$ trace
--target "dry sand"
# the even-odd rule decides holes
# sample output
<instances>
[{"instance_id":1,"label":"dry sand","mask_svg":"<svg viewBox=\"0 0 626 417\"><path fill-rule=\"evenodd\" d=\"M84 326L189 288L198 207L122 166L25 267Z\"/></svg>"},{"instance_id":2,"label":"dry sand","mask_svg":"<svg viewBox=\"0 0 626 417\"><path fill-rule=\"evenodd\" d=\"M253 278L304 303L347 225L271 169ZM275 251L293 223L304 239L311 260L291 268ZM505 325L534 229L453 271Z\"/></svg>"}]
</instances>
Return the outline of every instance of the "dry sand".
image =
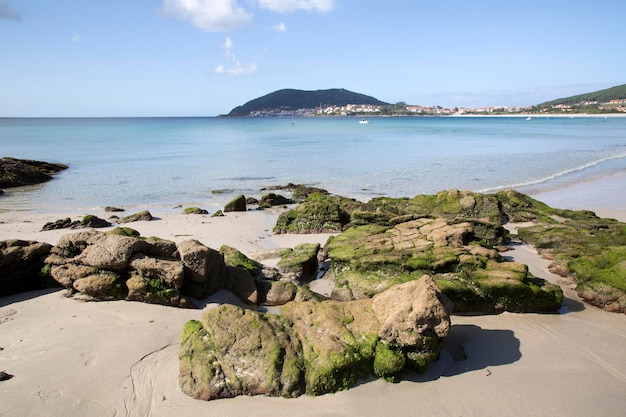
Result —
<instances>
[{"instance_id":1,"label":"dry sand","mask_svg":"<svg viewBox=\"0 0 626 417\"><path fill-rule=\"evenodd\" d=\"M204 310L187 310L125 301L88 303L65 298L63 291L41 291L0 298L0 368L15 377L0 383L0 416L116 416L355 416L591 416L623 416L626 404L626 315L610 314L582 303L564 283L566 300L560 314L502 314L494 316L454 316L452 332L447 339L440 359L424 375L406 374L404 382L393 384L378 380L365 382L347 391L313 398L304 396L296 399L245 397L207 402L194 400L184 395L177 386L178 362L178 339L185 321L199 317L218 302L237 302L230 293L223 291L204 301ZM205 216L167 214L155 221L130 224L145 236L153 235L177 241L194 238L215 249L226 243L250 255L259 250L293 246L304 241L325 242L328 235L272 236L271 229L278 213L248 212L210 219ZM17 238L54 242L69 231L38 232L45 221L59 219L59 214L0 213L0 239ZM557 282L561 279L548 273L547 264L531 247L519 246L504 255L529 265L535 275ZM626 210L612 194L599 205L614 215ZM548 203L568 209L564 204Z\"/></svg>"}]
</instances>

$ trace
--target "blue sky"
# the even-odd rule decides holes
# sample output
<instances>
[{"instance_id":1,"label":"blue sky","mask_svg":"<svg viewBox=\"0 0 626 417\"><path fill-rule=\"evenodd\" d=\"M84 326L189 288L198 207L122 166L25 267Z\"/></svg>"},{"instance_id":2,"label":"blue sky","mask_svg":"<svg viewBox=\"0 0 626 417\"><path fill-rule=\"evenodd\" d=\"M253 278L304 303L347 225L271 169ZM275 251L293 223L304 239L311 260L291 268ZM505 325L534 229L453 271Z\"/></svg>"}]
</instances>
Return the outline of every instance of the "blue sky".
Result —
<instances>
[{"instance_id":1,"label":"blue sky","mask_svg":"<svg viewBox=\"0 0 626 417\"><path fill-rule=\"evenodd\" d=\"M430 1L412 0L73 0L0 0L0 117L75 116L212 116L228 112L236 106L281 88L306 89L344 88L393 103L400 101L420 105L465 106L526 105L626 83L626 1L528 0L523 2L467 0Z\"/></svg>"}]
</instances>

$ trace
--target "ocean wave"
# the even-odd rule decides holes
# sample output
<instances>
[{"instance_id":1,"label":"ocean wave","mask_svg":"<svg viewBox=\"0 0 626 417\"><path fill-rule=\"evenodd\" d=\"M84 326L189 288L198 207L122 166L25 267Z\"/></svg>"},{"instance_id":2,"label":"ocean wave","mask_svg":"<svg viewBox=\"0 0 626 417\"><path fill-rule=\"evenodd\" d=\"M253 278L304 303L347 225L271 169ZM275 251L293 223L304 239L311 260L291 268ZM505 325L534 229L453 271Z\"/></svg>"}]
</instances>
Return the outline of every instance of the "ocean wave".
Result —
<instances>
[{"instance_id":1,"label":"ocean wave","mask_svg":"<svg viewBox=\"0 0 626 417\"><path fill-rule=\"evenodd\" d=\"M485 193L509 189L513 189L525 187L529 187L548 183L572 174L580 172L599 165L605 162L626 158L626 152L620 154L609 156L575 167L563 170L548 176L543 177L538 179L530 180L518 183L486 188L478 190L475 192Z\"/></svg>"}]
</instances>

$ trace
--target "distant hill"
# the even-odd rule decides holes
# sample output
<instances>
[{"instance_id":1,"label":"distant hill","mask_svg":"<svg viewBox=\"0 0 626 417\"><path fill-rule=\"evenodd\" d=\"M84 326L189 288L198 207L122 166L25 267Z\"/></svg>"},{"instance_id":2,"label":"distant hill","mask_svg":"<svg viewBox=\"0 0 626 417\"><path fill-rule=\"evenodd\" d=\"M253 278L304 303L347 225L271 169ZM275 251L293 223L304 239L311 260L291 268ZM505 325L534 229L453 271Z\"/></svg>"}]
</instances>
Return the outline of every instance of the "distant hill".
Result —
<instances>
[{"instance_id":1,"label":"distant hill","mask_svg":"<svg viewBox=\"0 0 626 417\"><path fill-rule=\"evenodd\" d=\"M562 104L569 105L574 105L583 102L591 102L606 103L612 100L622 99L626 99L626 84L624 84L599 91L562 98L539 104L538 106L550 106Z\"/></svg>"},{"instance_id":2,"label":"distant hill","mask_svg":"<svg viewBox=\"0 0 626 417\"><path fill-rule=\"evenodd\" d=\"M249 116L251 112L270 109L276 109L295 110L305 108L311 109L321 106L341 106L349 104L387 105L388 103L383 102L373 97L343 89L330 89L310 91L293 89L282 89L250 101L231 110L228 116Z\"/></svg>"}]
</instances>

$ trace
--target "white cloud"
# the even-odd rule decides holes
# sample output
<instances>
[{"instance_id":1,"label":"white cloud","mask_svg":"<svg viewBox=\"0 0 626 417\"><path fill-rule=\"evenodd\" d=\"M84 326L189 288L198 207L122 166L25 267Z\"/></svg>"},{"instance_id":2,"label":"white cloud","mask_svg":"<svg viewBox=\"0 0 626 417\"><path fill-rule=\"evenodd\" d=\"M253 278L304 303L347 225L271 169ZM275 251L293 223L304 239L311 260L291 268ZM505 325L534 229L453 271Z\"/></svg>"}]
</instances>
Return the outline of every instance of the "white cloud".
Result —
<instances>
[{"instance_id":1,"label":"white cloud","mask_svg":"<svg viewBox=\"0 0 626 417\"><path fill-rule=\"evenodd\" d=\"M287 28L285 24L282 22L280 22L280 23L274 26L273 25L273 30L277 31L278 32L286 32Z\"/></svg>"},{"instance_id":2,"label":"white cloud","mask_svg":"<svg viewBox=\"0 0 626 417\"><path fill-rule=\"evenodd\" d=\"M227 51L227 53L233 49L233 43L230 37L227 37L224 43L224 47Z\"/></svg>"},{"instance_id":3,"label":"white cloud","mask_svg":"<svg viewBox=\"0 0 626 417\"><path fill-rule=\"evenodd\" d=\"M71 36L71 40L73 43L77 43L80 42L80 36L78 34Z\"/></svg>"},{"instance_id":4,"label":"white cloud","mask_svg":"<svg viewBox=\"0 0 626 417\"><path fill-rule=\"evenodd\" d=\"M6 0L0 0L0 19L12 20L17 21L21 20L22 16L13 8L8 4Z\"/></svg>"},{"instance_id":5,"label":"white cloud","mask_svg":"<svg viewBox=\"0 0 626 417\"><path fill-rule=\"evenodd\" d=\"M319 12L324 13L332 11L335 7L335 0L258 0L258 4L262 8L281 13L290 13L298 10Z\"/></svg>"},{"instance_id":6,"label":"white cloud","mask_svg":"<svg viewBox=\"0 0 626 417\"><path fill-rule=\"evenodd\" d=\"M164 16L190 22L196 27L202 30L211 32L226 31L237 29L246 25L251 21L252 15L245 9L239 6L237 0L164 0L161 11Z\"/></svg>"},{"instance_id":7,"label":"white cloud","mask_svg":"<svg viewBox=\"0 0 626 417\"><path fill-rule=\"evenodd\" d=\"M214 73L219 75L224 74L234 76L252 75L252 74L256 73L257 68L257 64L253 63L244 65L237 59L234 53L234 43L230 37L226 37L223 46L226 56L230 61L230 65L226 68L222 63L214 68Z\"/></svg>"}]
</instances>

